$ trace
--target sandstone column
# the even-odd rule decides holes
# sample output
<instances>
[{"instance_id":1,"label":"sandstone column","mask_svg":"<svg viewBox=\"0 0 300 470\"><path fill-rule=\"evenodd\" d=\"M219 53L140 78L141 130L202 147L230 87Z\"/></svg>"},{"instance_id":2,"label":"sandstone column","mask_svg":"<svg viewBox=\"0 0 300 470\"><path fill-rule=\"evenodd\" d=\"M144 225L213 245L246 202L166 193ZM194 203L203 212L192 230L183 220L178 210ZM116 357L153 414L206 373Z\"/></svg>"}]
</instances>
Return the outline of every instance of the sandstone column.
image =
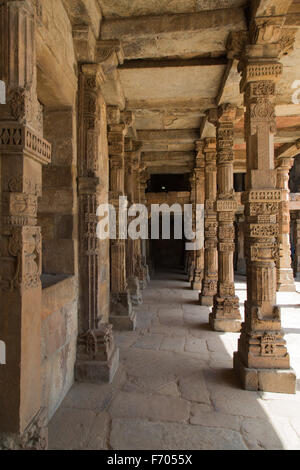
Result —
<instances>
[{"instance_id":1,"label":"sandstone column","mask_svg":"<svg viewBox=\"0 0 300 470\"><path fill-rule=\"evenodd\" d=\"M217 238L217 215L215 209L215 204L217 193L217 181L216 176L217 172L216 163L216 139L212 138L206 138L204 150L205 158L205 220L204 225L205 229L204 260L204 275L202 283L202 288L200 296L200 305L213 306L213 298L217 291L218 267Z\"/></svg>"},{"instance_id":2,"label":"sandstone column","mask_svg":"<svg viewBox=\"0 0 300 470\"><path fill-rule=\"evenodd\" d=\"M126 273L126 234L122 233L122 230L118 222L120 211L126 212L127 208L119 207L119 197L125 197L125 145L126 123L123 114L122 118L118 108L109 108L109 130L108 134L110 167L110 202L115 208L117 219L117 230L116 239L111 239L110 255L111 259L111 310L110 321L116 328L130 330L135 329L136 321L136 317L132 305L130 295L127 284Z\"/></svg>"},{"instance_id":3,"label":"sandstone column","mask_svg":"<svg viewBox=\"0 0 300 470\"><path fill-rule=\"evenodd\" d=\"M238 234L237 235L238 240L237 241L238 248L237 261L237 271L239 274L246 275L246 268L245 253L244 249L245 231L245 222L244 215L238 215L237 220L237 230Z\"/></svg>"},{"instance_id":4,"label":"sandstone column","mask_svg":"<svg viewBox=\"0 0 300 470\"><path fill-rule=\"evenodd\" d=\"M195 290L201 290L204 268L204 253L203 240L204 228L202 224L203 220L202 214L204 210L205 196L205 167L204 144L203 140L196 143L196 151L197 151L195 167L194 171L195 173L195 195L196 211L195 215L197 220L200 225L198 228L199 232L197 233L197 237L199 245L199 249L195 252L195 266L193 278L192 283L192 288Z\"/></svg>"},{"instance_id":5,"label":"sandstone column","mask_svg":"<svg viewBox=\"0 0 300 470\"><path fill-rule=\"evenodd\" d=\"M101 115L101 86L104 80L103 73L101 66L96 64L81 65L81 72L79 77L78 148L78 183L79 205L79 328L77 356L75 371L76 380L92 382L111 381L118 367L119 354L114 344L112 326L101 316L100 305L104 300L100 298L99 290L101 265L106 261L100 258L100 244L108 241L100 241L97 237L97 221L96 213L100 200L100 176L99 159L101 155L99 151L100 147L100 139L105 137L101 134L99 115Z\"/></svg>"},{"instance_id":6,"label":"sandstone column","mask_svg":"<svg viewBox=\"0 0 300 470\"><path fill-rule=\"evenodd\" d=\"M130 138L126 138L125 145L126 151L125 155L126 157L125 168L126 166L125 188L128 199L129 206L140 202L135 200L136 193L135 188L138 183L136 173L138 172L140 159L140 145L135 141ZM134 240L128 237L126 245L126 259L127 277L128 287L133 305L138 305L142 303L142 293L141 295L139 280L136 275L136 252L137 246L140 240Z\"/></svg>"},{"instance_id":7,"label":"sandstone column","mask_svg":"<svg viewBox=\"0 0 300 470\"><path fill-rule=\"evenodd\" d=\"M146 263L146 257L142 250L142 240L136 240L136 274L139 280L141 289L145 289L149 278L149 271L148 267ZM139 200L141 204L147 205L146 191L147 185L149 179L149 175L147 171L142 168L139 174L138 184Z\"/></svg>"},{"instance_id":8,"label":"sandstone column","mask_svg":"<svg viewBox=\"0 0 300 470\"><path fill-rule=\"evenodd\" d=\"M239 299L235 294L233 257L235 249L235 230L234 226L235 214L237 207L237 203L235 199L233 183L233 151L234 123L237 117L237 108L231 106L227 104L219 106L217 120L217 187L218 185L216 208L218 215L218 277L217 294L214 298L214 306L209 318L210 326L217 331L228 331L235 332L240 331L241 325L241 318L239 308Z\"/></svg>"},{"instance_id":9,"label":"sandstone column","mask_svg":"<svg viewBox=\"0 0 300 470\"><path fill-rule=\"evenodd\" d=\"M191 173L189 178L191 190L190 195L190 203L192 206L192 228L194 233L195 233L196 227L196 172L193 170ZM188 282L192 283L194 276L196 264L196 250L192 250L187 253L187 256Z\"/></svg>"},{"instance_id":10,"label":"sandstone column","mask_svg":"<svg viewBox=\"0 0 300 470\"><path fill-rule=\"evenodd\" d=\"M0 366L0 449L45 449L47 445L46 413L42 411L41 394L41 274L42 260L41 229L37 224L37 207L42 188L42 166L51 163L51 146L43 137L43 117L42 108L37 99L36 84L35 22L31 2L24 1L14 2L1 2L0 9L1 38L0 77L6 84L6 104L0 105L0 178L1 198L0 247L0 338L6 345L6 364Z\"/></svg>"},{"instance_id":11,"label":"sandstone column","mask_svg":"<svg viewBox=\"0 0 300 470\"><path fill-rule=\"evenodd\" d=\"M296 211L292 213L293 227L293 236L295 253L294 256L294 274L297 280L298 278L299 280L300 270L300 211Z\"/></svg>"},{"instance_id":12,"label":"sandstone column","mask_svg":"<svg viewBox=\"0 0 300 470\"><path fill-rule=\"evenodd\" d=\"M276 303L276 240L278 233L278 224L279 204L282 199L282 191L276 188L276 171L274 167L274 136L276 124L274 103L276 82L281 76L282 66L278 59L278 44L246 45L244 56L239 65L242 74L241 89L244 95L246 109L245 120L245 131L247 151L247 166L246 189L243 197L245 206L246 228L247 296L245 304L245 321L242 326L242 331L238 346L238 351L234 356L234 367L241 380L243 387L249 390L260 390L276 392L295 393L295 375L290 366L290 361L281 327L280 310Z\"/></svg>"},{"instance_id":13,"label":"sandstone column","mask_svg":"<svg viewBox=\"0 0 300 470\"><path fill-rule=\"evenodd\" d=\"M290 222L289 199L289 195L290 193L288 184L289 180L289 172L293 165L294 159L285 156L276 158L277 178L277 189L281 190L282 198L279 204L279 226L278 241L279 251L277 261L277 291L296 291L294 280L291 264L290 237Z\"/></svg>"}]
</instances>

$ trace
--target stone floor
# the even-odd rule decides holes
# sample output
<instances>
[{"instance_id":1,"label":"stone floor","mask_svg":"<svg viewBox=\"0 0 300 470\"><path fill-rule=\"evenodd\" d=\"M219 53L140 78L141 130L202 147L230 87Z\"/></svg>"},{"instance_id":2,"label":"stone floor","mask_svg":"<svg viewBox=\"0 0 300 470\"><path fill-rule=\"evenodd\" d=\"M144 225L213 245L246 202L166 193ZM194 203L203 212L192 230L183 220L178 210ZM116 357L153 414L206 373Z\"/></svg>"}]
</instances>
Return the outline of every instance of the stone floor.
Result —
<instances>
[{"instance_id":1,"label":"stone floor","mask_svg":"<svg viewBox=\"0 0 300 470\"><path fill-rule=\"evenodd\" d=\"M112 385L75 384L50 423L49 430L50 449L176 450L215 449L300 449L300 380L297 381L297 395L248 392L241 389L232 369L232 356L237 347L238 334L211 332L207 324L209 309L197 304L198 293L191 290L185 276L180 271L170 274L158 273L144 292L144 303L138 309L138 329L134 332L116 333L116 340L120 349L121 367ZM278 293L278 302L282 307L282 319L293 367L300 379L300 283L296 285L299 293ZM242 309L246 294L245 278L238 277L236 287Z\"/></svg>"}]
</instances>

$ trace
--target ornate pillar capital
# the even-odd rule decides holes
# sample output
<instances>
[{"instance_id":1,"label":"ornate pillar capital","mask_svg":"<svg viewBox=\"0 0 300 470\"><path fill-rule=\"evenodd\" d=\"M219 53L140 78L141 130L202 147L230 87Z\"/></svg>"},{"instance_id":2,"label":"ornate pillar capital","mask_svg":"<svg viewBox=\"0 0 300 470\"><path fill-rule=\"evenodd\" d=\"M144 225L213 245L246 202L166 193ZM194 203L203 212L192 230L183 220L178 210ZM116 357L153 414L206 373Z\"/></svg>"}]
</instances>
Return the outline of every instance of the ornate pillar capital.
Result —
<instances>
[{"instance_id":1,"label":"ornate pillar capital","mask_svg":"<svg viewBox=\"0 0 300 470\"><path fill-rule=\"evenodd\" d=\"M81 72L86 78L86 84L85 82L86 87L92 90L96 91L100 89L102 84L105 82L105 77L101 64L91 63L89 64L85 64L81 65Z\"/></svg>"}]
</instances>

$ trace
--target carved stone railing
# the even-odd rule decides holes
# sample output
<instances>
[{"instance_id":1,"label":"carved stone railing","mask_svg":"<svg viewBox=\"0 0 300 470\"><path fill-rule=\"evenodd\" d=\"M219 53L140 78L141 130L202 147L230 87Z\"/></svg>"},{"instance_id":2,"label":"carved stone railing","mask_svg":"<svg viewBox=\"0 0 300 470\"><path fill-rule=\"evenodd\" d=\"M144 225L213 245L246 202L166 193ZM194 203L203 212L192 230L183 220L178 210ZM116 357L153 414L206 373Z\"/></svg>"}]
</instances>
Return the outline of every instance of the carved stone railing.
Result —
<instances>
[{"instance_id":1,"label":"carved stone railing","mask_svg":"<svg viewBox=\"0 0 300 470\"><path fill-rule=\"evenodd\" d=\"M31 130L28 127L16 124L11 124L3 125L0 128L0 151L7 153L18 153L23 151L25 155L32 158L40 163L47 164L51 162L51 144Z\"/></svg>"}]
</instances>

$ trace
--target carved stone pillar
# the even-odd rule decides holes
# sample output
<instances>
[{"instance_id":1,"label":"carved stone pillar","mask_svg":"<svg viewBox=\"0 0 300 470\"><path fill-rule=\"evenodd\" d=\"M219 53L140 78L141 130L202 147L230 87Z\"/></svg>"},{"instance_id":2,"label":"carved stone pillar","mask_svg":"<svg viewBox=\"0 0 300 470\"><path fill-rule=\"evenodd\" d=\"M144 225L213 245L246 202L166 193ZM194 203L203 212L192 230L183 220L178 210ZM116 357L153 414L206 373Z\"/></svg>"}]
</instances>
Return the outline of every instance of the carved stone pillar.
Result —
<instances>
[{"instance_id":1,"label":"carved stone pillar","mask_svg":"<svg viewBox=\"0 0 300 470\"><path fill-rule=\"evenodd\" d=\"M142 240L136 240L136 275L139 280L141 289L145 289L147 285L149 278L149 269L146 263L146 258L145 253L142 252ZM138 187L140 204L148 205L147 204L146 192L147 184L149 179L149 175L146 170L142 170L139 175Z\"/></svg>"},{"instance_id":2,"label":"carved stone pillar","mask_svg":"<svg viewBox=\"0 0 300 470\"><path fill-rule=\"evenodd\" d=\"M192 227L195 234L196 226L196 172L193 170L191 173L189 178L191 190L190 195L190 203L192 206ZM196 263L196 250L195 250L188 252L188 282L192 283L193 279L194 279L194 275Z\"/></svg>"},{"instance_id":3,"label":"carved stone pillar","mask_svg":"<svg viewBox=\"0 0 300 470\"><path fill-rule=\"evenodd\" d=\"M279 226L278 241L279 251L277 261L277 291L296 291L293 275L293 270L291 266L290 235L290 222L289 199L289 193L290 193L288 184L289 180L289 172L293 165L294 159L287 157L280 157L276 159L277 177L277 189L281 189L282 197L281 201L279 204Z\"/></svg>"},{"instance_id":4,"label":"carved stone pillar","mask_svg":"<svg viewBox=\"0 0 300 470\"><path fill-rule=\"evenodd\" d=\"M247 297L245 304L245 321L242 325L242 330L238 346L238 351L234 356L234 367L241 380L243 387L249 390L259 390L288 393L295 393L296 376L290 366L290 360L281 326L280 309L276 304L276 264L279 204L282 199L282 191L276 188L276 171L274 167L274 136L276 124L274 103L275 93L275 82L281 77L282 65L277 59L278 53L277 44L247 45L244 57L239 66L242 73L241 90L244 94L246 111L245 118L245 129L247 152L246 190L243 196L245 207L246 229Z\"/></svg>"},{"instance_id":5,"label":"carved stone pillar","mask_svg":"<svg viewBox=\"0 0 300 470\"><path fill-rule=\"evenodd\" d=\"M201 290L202 283L204 270L204 253L203 240L204 236L203 218L205 198L205 158L203 150L204 150L204 142L199 140L196 144L196 150L197 152L194 173L195 171L195 190L196 216L199 225L198 230L197 237L199 245L199 249L195 253L195 266L193 278L192 283L192 288L195 290Z\"/></svg>"},{"instance_id":6,"label":"carved stone pillar","mask_svg":"<svg viewBox=\"0 0 300 470\"><path fill-rule=\"evenodd\" d=\"M296 211L291 214L292 218L293 235L294 251L295 249L294 256L294 264L293 262L294 275L298 280L300 276L300 211Z\"/></svg>"},{"instance_id":7,"label":"carved stone pillar","mask_svg":"<svg viewBox=\"0 0 300 470\"><path fill-rule=\"evenodd\" d=\"M42 189L42 166L51 163L51 146L43 137L43 127L42 108L37 100L36 83L35 21L31 2L24 1L13 2L1 2L0 9L1 38L0 77L6 84L6 104L0 105L0 178L1 200L0 239L0 340L4 342L6 347L6 364L0 366L0 449L45 449L47 445L46 410L42 410L41 345L41 306L42 288L41 284L42 250L41 229L37 224L37 208Z\"/></svg>"},{"instance_id":8,"label":"carved stone pillar","mask_svg":"<svg viewBox=\"0 0 300 470\"><path fill-rule=\"evenodd\" d=\"M128 200L129 206L139 202L135 200L135 188L138 183L136 174L139 168L140 156L139 151L140 147L137 142L134 141L130 138L126 138L125 143L125 147L126 151L125 156L125 188ZM138 305L142 304L142 297L139 280L136 275L136 249L138 240L134 240L128 237L126 243L126 263L128 288L130 292L132 304L134 305Z\"/></svg>"},{"instance_id":9,"label":"carved stone pillar","mask_svg":"<svg viewBox=\"0 0 300 470\"><path fill-rule=\"evenodd\" d=\"M126 124L122 118L118 108L109 107L109 130L108 134L110 167L110 203L114 206L117 218L117 230L116 239L111 239L110 253L111 261L111 310L110 321L117 329L126 330L130 330L135 329L136 323L136 315L132 305L130 294L127 283L126 274L126 239L118 222L119 220L120 211L125 211L128 209L119 207L119 198L125 196L125 144Z\"/></svg>"},{"instance_id":10,"label":"carved stone pillar","mask_svg":"<svg viewBox=\"0 0 300 470\"><path fill-rule=\"evenodd\" d=\"M101 66L96 64L82 65L79 78L78 121L78 183L79 205L79 332L75 376L77 381L92 382L107 381L111 382L118 367L119 359L119 353L114 344L112 329L112 325L108 324L101 316L100 309L100 294L99 290L100 278L100 243L105 243L97 238L97 221L96 213L99 202L99 159L100 137L100 108L101 88L104 78Z\"/></svg>"},{"instance_id":11,"label":"carved stone pillar","mask_svg":"<svg viewBox=\"0 0 300 470\"><path fill-rule=\"evenodd\" d=\"M217 192L217 181L216 176L217 172L216 163L216 139L212 138L206 138L204 150L205 158L205 219L204 226L205 230L204 253L204 275L202 283L202 288L200 296L200 305L213 306L213 298L217 291L218 267L217 236L217 214L215 210L215 204Z\"/></svg>"},{"instance_id":12,"label":"carved stone pillar","mask_svg":"<svg viewBox=\"0 0 300 470\"><path fill-rule=\"evenodd\" d=\"M235 215L237 208L237 203L235 199L233 183L233 149L234 125L237 115L237 109L227 104L218 107L217 126L217 185L218 189L217 194L216 208L218 215L218 277L217 294L214 298L214 306L209 318L210 326L217 331L222 331L235 332L240 331L241 325L241 317L239 309L239 299L235 294L233 257L235 249L235 229L234 225Z\"/></svg>"}]
</instances>

